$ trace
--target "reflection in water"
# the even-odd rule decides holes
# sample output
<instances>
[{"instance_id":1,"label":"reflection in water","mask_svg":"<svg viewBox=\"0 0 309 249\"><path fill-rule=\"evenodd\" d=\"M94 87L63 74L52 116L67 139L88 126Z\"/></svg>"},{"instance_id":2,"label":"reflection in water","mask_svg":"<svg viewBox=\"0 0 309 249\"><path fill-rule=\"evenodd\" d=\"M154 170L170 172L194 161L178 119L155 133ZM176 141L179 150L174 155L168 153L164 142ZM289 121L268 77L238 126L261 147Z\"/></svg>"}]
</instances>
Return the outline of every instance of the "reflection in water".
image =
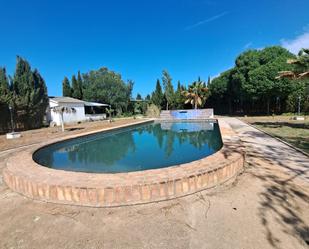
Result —
<instances>
[{"instance_id":1,"label":"reflection in water","mask_svg":"<svg viewBox=\"0 0 309 249\"><path fill-rule=\"evenodd\" d=\"M108 133L101 133L63 142L46 147L34 154L34 159L39 163L49 167L76 171L95 172L124 172L165 167L197 160L213 153L220 149L222 145L221 138L217 123L201 122L175 122L171 123L156 123L137 126Z\"/></svg>"}]
</instances>

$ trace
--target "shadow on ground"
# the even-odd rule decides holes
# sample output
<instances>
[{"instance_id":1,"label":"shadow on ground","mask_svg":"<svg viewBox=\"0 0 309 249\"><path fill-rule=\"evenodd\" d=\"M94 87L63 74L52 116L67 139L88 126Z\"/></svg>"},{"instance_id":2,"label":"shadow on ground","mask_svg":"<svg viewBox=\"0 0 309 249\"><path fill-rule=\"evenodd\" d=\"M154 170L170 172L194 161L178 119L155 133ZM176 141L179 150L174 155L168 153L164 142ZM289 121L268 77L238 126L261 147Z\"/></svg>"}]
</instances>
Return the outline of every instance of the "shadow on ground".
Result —
<instances>
[{"instance_id":1,"label":"shadow on ground","mask_svg":"<svg viewBox=\"0 0 309 249\"><path fill-rule=\"evenodd\" d=\"M282 232L297 238L301 243L309 245L309 227L304 220L302 210L300 205L309 203L309 199L308 192L298 184L296 182L299 178L309 180L309 166L308 162L296 157L298 156L296 150L292 156L293 150L285 146L277 146L270 144L261 146L260 142L254 140L247 140L246 143L249 173L263 182L264 190L260 194L260 200L259 215L266 232L267 239L272 247L277 248L283 248L283 244L273 231L271 223L276 222L281 228ZM270 137L258 131L249 131L243 134L253 138L260 138L265 139ZM278 166L278 174L274 174L273 168Z\"/></svg>"}]
</instances>

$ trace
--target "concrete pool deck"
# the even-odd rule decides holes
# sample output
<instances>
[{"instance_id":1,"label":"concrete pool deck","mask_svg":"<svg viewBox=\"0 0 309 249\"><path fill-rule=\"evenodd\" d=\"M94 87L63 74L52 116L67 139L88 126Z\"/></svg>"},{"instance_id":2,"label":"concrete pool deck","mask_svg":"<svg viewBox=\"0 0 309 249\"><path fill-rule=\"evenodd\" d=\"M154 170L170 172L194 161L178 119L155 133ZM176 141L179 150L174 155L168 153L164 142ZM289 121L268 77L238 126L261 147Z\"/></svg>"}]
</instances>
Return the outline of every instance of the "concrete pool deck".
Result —
<instances>
[{"instance_id":1,"label":"concrete pool deck","mask_svg":"<svg viewBox=\"0 0 309 249\"><path fill-rule=\"evenodd\" d=\"M9 189L0 178L0 248L21 248L28 249L45 248L49 249L58 248L76 249L109 248L216 248L224 249L237 248L278 248L293 249L308 248L309 230L309 159L291 148L234 118L223 118L241 138L245 146L246 154L246 165L245 170L232 185L224 185L211 190L204 191L185 197L163 202L144 205L103 209L80 207L38 202L22 196ZM0 172L4 169L6 160L10 152L0 154Z\"/></svg>"},{"instance_id":2,"label":"concrete pool deck","mask_svg":"<svg viewBox=\"0 0 309 249\"><path fill-rule=\"evenodd\" d=\"M7 167L3 172L3 176L4 180L9 187L19 193L33 199L56 203L86 206L103 207L119 206L137 204L143 204L151 202L162 201L180 197L217 186L236 177L239 172L243 169L244 161L244 154L242 145L237 135L225 121L219 120L219 126L223 143L223 147L218 152L199 160L188 163L158 169L138 171L134 172L108 174L75 172L62 170L57 170L41 166L35 162L32 158L33 153L38 149L56 142L63 141L63 139L49 141L17 154L8 159L7 163ZM104 131L114 130L116 128L121 128L129 126L127 124L109 129L105 129ZM135 125L150 122L153 120L145 120L135 123ZM72 138L88 135L90 133L83 133L78 135L73 135Z\"/></svg>"}]
</instances>

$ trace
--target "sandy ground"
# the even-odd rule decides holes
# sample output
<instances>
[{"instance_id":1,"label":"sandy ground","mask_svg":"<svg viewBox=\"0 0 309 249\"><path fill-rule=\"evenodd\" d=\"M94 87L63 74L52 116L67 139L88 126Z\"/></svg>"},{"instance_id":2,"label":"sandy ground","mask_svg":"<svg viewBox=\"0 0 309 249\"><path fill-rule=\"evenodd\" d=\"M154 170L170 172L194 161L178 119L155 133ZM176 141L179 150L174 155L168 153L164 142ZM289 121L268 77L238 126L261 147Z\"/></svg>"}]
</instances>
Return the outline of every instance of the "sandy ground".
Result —
<instances>
[{"instance_id":1,"label":"sandy ground","mask_svg":"<svg viewBox=\"0 0 309 249\"><path fill-rule=\"evenodd\" d=\"M0 178L0 248L134 248L264 248L309 248L309 158L296 152L287 146L234 118L225 118L239 134L246 146L247 160L245 171L239 175L234 183L175 200L144 205L115 208L86 208L51 204L33 201L13 192L7 188ZM2 153L0 160L0 172L4 168L8 153Z\"/></svg>"},{"instance_id":2,"label":"sandy ground","mask_svg":"<svg viewBox=\"0 0 309 249\"><path fill-rule=\"evenodd\" d=\"M140 121L139 119L127 118L120 119L116 119L111 123L107 120L100 121L96 122L88 122L77 124L65 125L65 132L61 132L61 127L51 127L31 130L22 132L22 137L18 139L7 140L5 135L0 135L0 152L6 150L26 145L38 143L42 142L42 140L50 139L58 137L92 131L105 128L106 127L111 127L121 125L121 124L132 123Z\"/></svg>"}]
</instances>

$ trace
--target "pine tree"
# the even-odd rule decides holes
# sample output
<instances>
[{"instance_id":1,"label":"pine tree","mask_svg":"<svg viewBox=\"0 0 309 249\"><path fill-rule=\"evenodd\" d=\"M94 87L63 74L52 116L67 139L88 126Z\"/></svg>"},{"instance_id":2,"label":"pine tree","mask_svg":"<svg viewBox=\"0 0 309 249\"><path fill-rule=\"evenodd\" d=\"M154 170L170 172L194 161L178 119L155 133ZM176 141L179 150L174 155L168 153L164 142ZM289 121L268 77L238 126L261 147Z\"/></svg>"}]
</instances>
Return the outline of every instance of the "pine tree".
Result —
<instances>
[{"instance_id":1,"label":"pine tree","mask_svg":"<svg viewBox=\"0 0 309 249\"><path fill-rule=\"evenodd\" d=\"M174 93L174 89L172 83L172 79L169 74L166 70L163 70L162 83L163 81L164 91L165 91L164 94L167 101L166 108L166 110L169 110L170 107L173 106L175 98Z\"/></svg>"},{"instance_id":2,"label":"pine tree","mask_svg":"<svg viewBox=\"0 0 309 249\"><path fill-rule=\"evenodd\" d=\"M64 97L72 97L72 89L70 85L69 79L66 77L65 77L62 83L62 92Z\"/></svg>"},{"instance_id":3,"label":"pine tree","mask_svg":"<svg viewBox=\"0 0 309 249\"><path fill-rule=\"evenodd\" d=\"M72 97L77 99L81 99L82 97L80 87L75 75L73 75L72 78Z\"/></svg>"},{"instance_id":4,"label":"pine tree","mask_svg":"<svg viewBox=\"0 0 309 249\"><path fill-rule=\"evenodd\" d=\"M160 82L160 81L158 78L156 83L156 87L155 91L152 94L151 98L151 102L161 109L163 106L164 96Z\"/></svg>"}]
</instances>

